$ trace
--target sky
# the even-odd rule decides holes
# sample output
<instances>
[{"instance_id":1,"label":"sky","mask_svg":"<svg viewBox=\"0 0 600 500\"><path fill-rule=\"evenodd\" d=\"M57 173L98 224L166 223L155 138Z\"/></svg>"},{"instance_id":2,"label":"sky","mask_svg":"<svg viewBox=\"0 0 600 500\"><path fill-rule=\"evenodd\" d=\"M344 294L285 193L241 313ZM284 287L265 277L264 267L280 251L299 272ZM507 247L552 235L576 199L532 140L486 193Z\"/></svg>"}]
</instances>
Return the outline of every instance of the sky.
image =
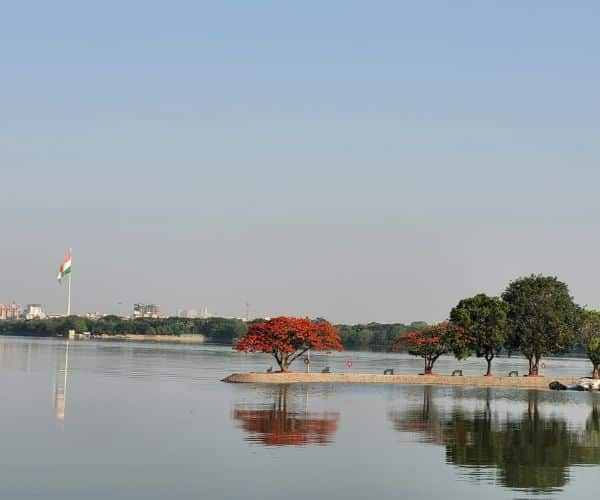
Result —
<instances>
[{"instance_id":1,"label":"sky","mask_svg":"<svg viewBox=\"0 0 600 500\"><path fill-rule=\"evenodd\" d=\"M57 269L69 246L73 248L73 311L129 313L134 302L153 302L170 314L181 308L206 308L218 315L243 316L248 301L251 316L290 315L324 317L336 322L442 321L459 299L480 292L498 296L512 279L533 273L552 274L567 283L577 303L600 309L599 251L600 65L599 3L591 1L305 1L37 2L24 0L5 4L0 21L0 225L0 302L41 303L49 313L64 313L66 289L56 283Z\"/></svg>"}]
</instances>

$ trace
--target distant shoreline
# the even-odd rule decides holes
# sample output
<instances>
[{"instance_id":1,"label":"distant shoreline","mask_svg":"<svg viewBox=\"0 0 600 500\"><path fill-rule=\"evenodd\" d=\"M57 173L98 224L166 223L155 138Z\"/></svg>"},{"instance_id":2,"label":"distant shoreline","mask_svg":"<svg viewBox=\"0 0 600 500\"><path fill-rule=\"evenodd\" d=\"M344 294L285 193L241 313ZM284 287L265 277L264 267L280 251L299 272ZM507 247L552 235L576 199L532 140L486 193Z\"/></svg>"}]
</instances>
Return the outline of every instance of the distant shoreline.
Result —
<instances>
[{"instance_id":1,"label":"distant shoreline","mask_svg":"<svg viewBox=\"0 0 600 500\"><path fill-rule=\"evenodd\" d=\"M124 340L165 342L188 343L203 343L207 340L203 335L199 334L187 335L172 335L150 334L98 334L89 336L91 339L108 340Z\"/></svg>"},{"instance_id":2,"label":"distant shoreline","mask_svg":"<svg viewBox=\"0 0 600 500\"><path fill-rule=\"evenodd\" d=\"M332 383L337 384L387 384L412 385L468 386L504 388L547 389L551 381L556 380L567 386L575 384L577 379L572 377L561 377L553 380L547 377L528 377L522 376L518 377L496 376L487 377L483 376L458 376L436 375L432 376L410 375L392 375L348 373L291 373L234 373L221 381L231 383L270 384L297 384L306 383L311 384L315 383L322 384Z\"/></svg>"},{"instance_id":3,"label":"distant shoreline","mask_svg":"<svg viewBox=\"0 0 600 500\"><path fill-rule=\"evenodd\" d=\"M98 340L103 341L111 340L118 341L149 341L164 342L197 344L204 343L209 343L213 345L222 345L229 346L232 344L221 344L205 337L201 334L183 335L147 334L94 334L90 335L84 334L76 334L75 337L69 339L69 335L27 335L16 333L0 334L0 338L5 337L14 337L26 339L58 339L80 341Z\"/></svg>"}]
</instances>

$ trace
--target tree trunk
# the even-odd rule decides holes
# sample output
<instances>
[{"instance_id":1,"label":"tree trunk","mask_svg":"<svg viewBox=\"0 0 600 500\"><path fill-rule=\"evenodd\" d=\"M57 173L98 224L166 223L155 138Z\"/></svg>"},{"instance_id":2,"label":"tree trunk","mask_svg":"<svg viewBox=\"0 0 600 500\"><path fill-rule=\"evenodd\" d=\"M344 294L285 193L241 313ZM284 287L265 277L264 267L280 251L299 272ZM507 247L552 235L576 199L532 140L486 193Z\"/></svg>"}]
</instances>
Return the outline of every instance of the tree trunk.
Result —
<instances>
[{"instance_id":1,"label":"tree trunk","mask_svg":"<svg viewBox=\"0 0 600 500\"><path fill-rule=\"evenodd\" d=\"M492 376L491 368L492 360L494 359L494 355L492 354L490 355L486 355L485 357L487 364L487 371L485 376Z\"/></svg>"},{"instance_id":2,"label":"tree trunk","mask_svg":"<svg viewBox=\"0 0 600 500\"><path fill-rule=\"evenodd\" d=\"M424 375L430 375L432 374L433 366L437 358L438 357L426 356L425 355L424 361L425 359L424 368Z\"/></svg>"},{"instance_id":3,"label":"tree trunk","mask_svg":"<svg viewBox=\"0 0 600 500\"><path fill-rule=\"evenodd\" d=\"M593 371L592 378L597 379L599 379L600 377L600 364L597 364L597 363L593 365Z\"/></svg>"},{"instance_id":4,"label":"tree trunk","mask_svg":"<svg viewBox=\"0 0 600 500\"><path fill-rule=\"evenodd\" d=\"M278 360L277 361L278 365L281 372L285 372L288 371L287 367L282 361Z\"/></svg>"},{"instance_id":5,"label":"tree trunk","mask_svg":"<svg viewBox=\"0 0 600 500\"><path fill-rule=\"evenodd\" d=\"M279 356L281 357L275 356L275 358L279 366L281 372L289 372L288 354L287 353L283 353Z\"/></svg>"},{"instance_id":6,"label":"tree trunk","mask_svg":"<svg viewBox=\"0 0 600 500\"><path fill-rule=\"evenodd\" d=\"M539 374L539 368L540 356L536 355L532 355L529 359L529 376L538 376Z\"/></svg>"}]
</instances>

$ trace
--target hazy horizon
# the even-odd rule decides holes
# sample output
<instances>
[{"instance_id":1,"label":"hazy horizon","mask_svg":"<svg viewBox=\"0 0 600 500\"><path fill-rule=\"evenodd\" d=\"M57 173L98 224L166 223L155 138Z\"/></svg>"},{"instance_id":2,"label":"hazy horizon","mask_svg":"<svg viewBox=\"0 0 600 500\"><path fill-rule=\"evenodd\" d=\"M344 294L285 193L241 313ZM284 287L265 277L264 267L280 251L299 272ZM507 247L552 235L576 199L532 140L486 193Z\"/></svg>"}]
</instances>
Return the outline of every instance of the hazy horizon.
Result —
<instances>
[{"instance_id":1,"label":"hazy horizon","mask_svg":"<svg viewBox=\"0 0 600 500\"><path fill-rule=\"evenodd\" d=\"M65 287L58 287L55 274L69 247L73 248L73 312L130 313L133 302L157 302L165 313L204 306L219 316L244 316L246 300L252 316L294 315L322 316L338 323L442 321L459 299L481 291L498 296L512 279L533 273L556 275L568 284L577 303L600 309L600 284L593 279L600 239L596 219L599 213L598 66L593 62L600 46L598 3L448 2L305 2L293 4L266 1L219 4L200 2L82 4L60 2L7 4L0 20L4 75L0 93L0 167L2 227L0 303L41 303L49 313L64 312Z\"/></svg>"}]
</instances>

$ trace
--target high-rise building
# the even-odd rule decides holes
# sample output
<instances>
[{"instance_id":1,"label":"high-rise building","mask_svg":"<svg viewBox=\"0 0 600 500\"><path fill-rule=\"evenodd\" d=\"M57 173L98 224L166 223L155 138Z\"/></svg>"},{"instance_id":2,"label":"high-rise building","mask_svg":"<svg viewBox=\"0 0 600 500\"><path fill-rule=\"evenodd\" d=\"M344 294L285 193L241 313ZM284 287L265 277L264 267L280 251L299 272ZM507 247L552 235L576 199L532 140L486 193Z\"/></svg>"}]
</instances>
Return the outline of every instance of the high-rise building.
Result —
<instances>
[{"instance_id":1,"label":"high-rise building","mask_svg":"<svg viewBox=\"0 0 600 500\"><path fill-rule=\"evenodd\" d=\"M133 319L140 318L159 318L160 314L159 305L151 304L145 304L140 303L134 304L133 311Z\"/></svg>"},{"instance_id":2,"label":"high-rise building","mask_svg":"<svg viewBox=\"0 0 600 500\"><path fill-rule=\"evenodd\" d=\"M43 310L41 304L28 304L26 308L24 313L24 317L26 320L41 319L45 319L46 315Z\"/></svg>"},{"instance_id":3,"label":"high-rise building","mask_svg":"<svg viewBox=\"0 0 600 500\"><path fill-rule=\"evenodd\" d=\"M11 305L6 305L0 304L0 320L15 320L20 319L22 315L22 311L21 306L13 302Z\"/></svg>"}]
</instances>

